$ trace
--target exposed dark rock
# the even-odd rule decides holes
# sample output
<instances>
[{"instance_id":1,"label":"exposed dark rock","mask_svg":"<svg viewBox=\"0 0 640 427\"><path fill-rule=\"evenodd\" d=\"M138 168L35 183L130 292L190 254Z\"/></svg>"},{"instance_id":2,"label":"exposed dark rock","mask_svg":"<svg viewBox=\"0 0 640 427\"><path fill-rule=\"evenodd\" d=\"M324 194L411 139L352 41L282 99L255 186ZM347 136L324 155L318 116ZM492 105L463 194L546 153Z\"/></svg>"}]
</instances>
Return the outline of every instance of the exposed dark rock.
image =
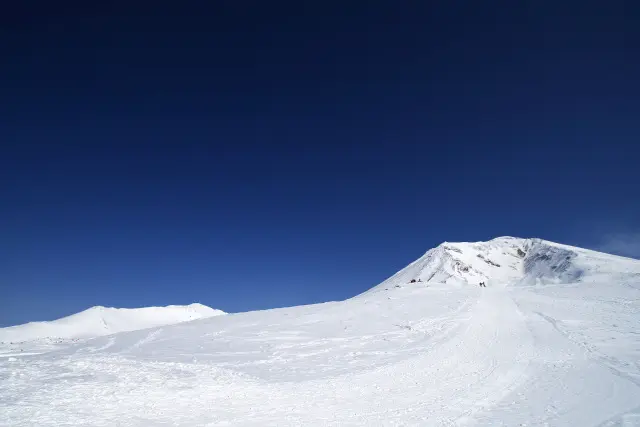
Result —
<instances>
[{"instance_id":1,"label":"exposed dark rock","mask_svg":"<svg viewBox=\"0 0 640 427\"><path fill-rule=\"evenodd\" d=\"M497 267L500 267L500 264L494 262L488 259L485 259L485 262L490 265Z\"/></svg>"}]
</instances>

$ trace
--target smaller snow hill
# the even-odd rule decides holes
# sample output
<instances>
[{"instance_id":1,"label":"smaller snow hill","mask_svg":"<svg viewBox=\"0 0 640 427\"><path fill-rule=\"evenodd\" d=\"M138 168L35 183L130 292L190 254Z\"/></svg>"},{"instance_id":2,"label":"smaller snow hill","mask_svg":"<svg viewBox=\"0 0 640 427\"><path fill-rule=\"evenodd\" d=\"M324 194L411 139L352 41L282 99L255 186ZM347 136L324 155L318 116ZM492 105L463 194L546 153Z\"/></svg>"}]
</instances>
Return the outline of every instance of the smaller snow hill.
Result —
<instances>
[{"instance_id":1,"label":"smaller snow hill","mask_svg":"<svg viewBox=\"0 0 640 427\"><path fill-rule=\"evenodd\" d=\"M602 277L626 282L640 274L637 260L561 244L535 238L529 239L510 237L500 237L486 242L468 242L454 243L446 242L428 251L424 255L377 286L364 293L367 294L415 282L450 284L454 286L479 285L480 281L490 286L512 286L591 282Z\"/></svg>"},{"instance_id":2,"label":"smaller snow hill","mask_svg":"<svg viewBox=\"0 0 640 427\"><path fill-rule=\"evenodd\" d=\"M130 309L96 306L72 315L52 321L34 322L0 329L0 342L9 343L51 339L63 339L70 340L91 338L125 332L173 324L225 314L224 312L198 303L194 303L186 306L174 305L163 307L150 307Z\"/></svg>"}]
</instances>

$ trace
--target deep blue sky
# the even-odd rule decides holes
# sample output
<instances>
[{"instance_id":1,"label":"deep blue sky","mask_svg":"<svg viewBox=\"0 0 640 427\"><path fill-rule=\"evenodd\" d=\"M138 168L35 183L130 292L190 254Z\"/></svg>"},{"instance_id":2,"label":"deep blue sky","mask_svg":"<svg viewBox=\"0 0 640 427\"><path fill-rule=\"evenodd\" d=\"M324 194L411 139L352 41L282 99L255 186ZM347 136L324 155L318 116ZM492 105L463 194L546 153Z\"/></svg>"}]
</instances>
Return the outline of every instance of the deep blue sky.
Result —
<instances>
[{"instance_id":1,"label":"deep blue sky","mask_svg":"<svg viewBox=\"0 0 640 427\"><path fill-rule=\"evenodd\" d=\"M0 18L0 325L57 318L96 305L128 307L199 302L231 312L344 299L368 289L442 241L484 240L501 235L536 236L566 243L633 253L640 245L640 50L637 6L620 2L477 2L294 2L218 2L128 3L98 6L86 2L64 7L54 2L16 2Z\"/></svg>"}]
</instances>

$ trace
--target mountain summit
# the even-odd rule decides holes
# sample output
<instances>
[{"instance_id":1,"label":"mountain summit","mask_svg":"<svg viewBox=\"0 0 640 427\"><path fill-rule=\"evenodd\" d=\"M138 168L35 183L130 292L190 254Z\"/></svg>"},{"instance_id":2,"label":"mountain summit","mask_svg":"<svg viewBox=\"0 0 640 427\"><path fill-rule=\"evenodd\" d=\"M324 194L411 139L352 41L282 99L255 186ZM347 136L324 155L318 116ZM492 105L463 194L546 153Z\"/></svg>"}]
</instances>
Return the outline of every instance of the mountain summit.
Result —
<instances>
[{"instance_id":1,"label":"mountain summit","mask_svg":"<svg viewBox=\"0 0 640 427\"><path fill-rule=\"evenodd\" d=\"M428 251L421 257L380 284L367 292L379 291L394 286L417 282L436 282L457 286L478 285L481 281L491 286L524 285L556 283L575 283L595 275L624 273L638 263L634 260L535 238L500 237L486 242L464 242L456 243L446 242Z\"/></svg>"}]
</instances>

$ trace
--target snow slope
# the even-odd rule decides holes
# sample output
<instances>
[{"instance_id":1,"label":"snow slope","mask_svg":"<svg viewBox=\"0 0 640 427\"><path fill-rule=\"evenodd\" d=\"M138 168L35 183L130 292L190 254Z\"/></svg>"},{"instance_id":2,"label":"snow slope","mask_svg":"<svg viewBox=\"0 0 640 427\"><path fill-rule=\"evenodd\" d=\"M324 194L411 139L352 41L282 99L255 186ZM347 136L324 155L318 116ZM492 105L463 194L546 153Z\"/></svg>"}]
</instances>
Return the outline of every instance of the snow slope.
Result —
<instances>
[{"instance_id":1,"label":"snow slope","mask_svg":"<svg viewBox=\"0 0 640 427\"><path fill-rule=\"evenodd\" d=\"M20 342L45 339L84 339L147 328L161 326L219 315L226 313L197 303L184 306L171 305L166 307L149 307L132 309L114 308L98 306L92 307L86 310L57 320L44 322L33 322L12 327L0 328L0 342Z\"/></svg>"},{"instance_id":2,"label":"snow slope","mask_svg":"<svg viewBox=\"0 0 640 427\"><path fill-rule=\"evenodd\" d=\"M640 426L640 262L537 240L497 239L490 242L443 245L461 250L433 249L439 255L414 263L372 291L346 301L213 317L185 323L100 337L48 353L0 358L0 426L116 425L131 426L185 425L190 426L410 425L423 426ZM526 247L531 258L512 259L511 252ZM501 267L476 262L478 252ZM480 288L475 281L482 274L489 282L488 288ZM455 271L457 261L465 261L472 269ZM413 277L423 277L423 282L408 283Z\"/></svg>"},{"instance_id":3,"label":"snow slope","mask_svg":"<svg viewBox=\"0 0 640 427\"><path fill-rule=\"evenodd\" d=\"M523 239L511 237L500 237L487 242L461 243L452 243L446 242L433 249L379 285L371 289L367 293L379 291L392 286L408 283L412 280L427 282L445 283L457 286L474 285L484 282L488 285L524 285L552 283L576 283L588 278L603 275L608 278L623 276L629 271L637 271L637 261L626 258L560 244L540 239Z\"/></svg>"}]
</instances>

